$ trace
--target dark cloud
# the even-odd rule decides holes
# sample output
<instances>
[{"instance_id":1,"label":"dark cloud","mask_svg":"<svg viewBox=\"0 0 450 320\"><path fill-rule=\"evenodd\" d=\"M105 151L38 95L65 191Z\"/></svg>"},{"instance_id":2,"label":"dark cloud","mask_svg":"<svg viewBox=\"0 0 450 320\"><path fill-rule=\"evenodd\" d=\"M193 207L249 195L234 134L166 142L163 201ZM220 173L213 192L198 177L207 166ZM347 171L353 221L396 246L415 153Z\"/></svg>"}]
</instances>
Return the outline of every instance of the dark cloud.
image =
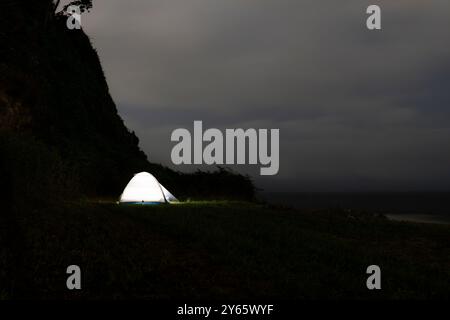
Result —
<instances>
[{"instance_id":1,"label":"dark cloud","mask_svg":"<svg viewBox=\"0 0 450 320\"><path fill-rule=\"evenodd\" d=\"M111 92L127 125L139 135L142 146L152 160L170 165L170 132L179 127L191 128L194 120L203 120L205 127L281 128L280 175L275 177L259 177L257 168L237 168L253 175L259 185L268 189L311 190L372 190L377 189L406 190L450 188L450 115L449 111L450 57L450 18L450 3L446 0L421 1L417 0L377 1L383 9L383 31L371 32L365 28L365 10L372 1L262 0L252 1L230 0L155 0L143 1L95 0L94 10L84 18L85 27L98 50L110 85Z\"/></svg>"}]
</instances>

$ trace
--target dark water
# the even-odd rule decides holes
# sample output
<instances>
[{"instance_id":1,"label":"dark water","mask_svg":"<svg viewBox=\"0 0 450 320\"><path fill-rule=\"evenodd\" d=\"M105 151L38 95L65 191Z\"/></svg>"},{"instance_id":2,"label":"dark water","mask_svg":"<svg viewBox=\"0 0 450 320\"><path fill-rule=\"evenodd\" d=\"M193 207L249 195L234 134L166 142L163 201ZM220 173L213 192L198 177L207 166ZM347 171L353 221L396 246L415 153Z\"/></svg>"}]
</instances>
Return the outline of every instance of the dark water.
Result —
<instances>
[{"instance_id":1,"label":"dark water","mask_svg":"<svg viewBox=\"0 0 450 320\"><path fill-rule=\"evenodd\" d=\"M293 193L261 192L260 198L270 203L294 207L301 209L316 210L321 209L338 208L359 210L382 213L395 220L408 220L422 222L450 223L450 193Z\"/></svg>"}]
</instances>

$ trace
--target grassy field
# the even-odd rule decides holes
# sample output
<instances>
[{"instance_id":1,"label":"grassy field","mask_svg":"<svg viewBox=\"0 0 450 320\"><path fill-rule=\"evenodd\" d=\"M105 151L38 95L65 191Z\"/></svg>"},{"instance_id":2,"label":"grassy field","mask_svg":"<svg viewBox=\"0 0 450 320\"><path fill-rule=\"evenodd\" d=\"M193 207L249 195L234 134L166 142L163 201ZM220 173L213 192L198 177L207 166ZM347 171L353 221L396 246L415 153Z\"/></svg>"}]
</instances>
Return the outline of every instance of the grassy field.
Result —
<instances>
[{"instance_id":1,"label":"grassy field","mask_svg":"<svg viewBox=\"0 0 450 320\"><path fill-rule=\"evenodd\" d=\"M0 295L1 299L22 298L67 299L128 298L153 299L177 298L182 299L229 299L252 298L283 299L349 298L354 299L401 299L450 298L450 226L407 223L389 221L381 216L345 211L302 212L291 209L259 204L232 202L192 202L174 205L146 206L123 206L107 201L93 201L56 205L15 212L14 218L2 226L0 260ZM382 272L382 291L369 291L366 287L366 267L373 264L380 265ZM66 289L66 267L73 264L82 268L82 291L70 291Z\"/></svg>"}]
</instances>

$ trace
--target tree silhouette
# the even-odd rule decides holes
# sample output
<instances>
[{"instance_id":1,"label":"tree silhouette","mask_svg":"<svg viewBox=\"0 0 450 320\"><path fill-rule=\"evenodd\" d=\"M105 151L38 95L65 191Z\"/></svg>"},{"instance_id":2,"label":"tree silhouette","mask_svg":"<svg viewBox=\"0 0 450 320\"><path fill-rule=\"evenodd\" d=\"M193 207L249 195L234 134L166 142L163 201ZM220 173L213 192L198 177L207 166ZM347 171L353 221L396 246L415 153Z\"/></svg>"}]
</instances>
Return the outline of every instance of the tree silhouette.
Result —
<instances>
[{"instance_id":1,"label":"tree silhouette","mask_svg":"<svg viewBox=\"0 0 450 320\"><path fill-rule=\"evenodd\" d=\"M63 7L63 9L59 12L56 14L60 14L64 15L67 11L67 9L71 6L78 6L80 10L81 13L88 11L88 13L93 6L93 0L74 0L76 1L72 1ZM54 4L55 11L56 11L60 3L60 0L56 0L56 2Z\"/></svg>"}]
</instances>

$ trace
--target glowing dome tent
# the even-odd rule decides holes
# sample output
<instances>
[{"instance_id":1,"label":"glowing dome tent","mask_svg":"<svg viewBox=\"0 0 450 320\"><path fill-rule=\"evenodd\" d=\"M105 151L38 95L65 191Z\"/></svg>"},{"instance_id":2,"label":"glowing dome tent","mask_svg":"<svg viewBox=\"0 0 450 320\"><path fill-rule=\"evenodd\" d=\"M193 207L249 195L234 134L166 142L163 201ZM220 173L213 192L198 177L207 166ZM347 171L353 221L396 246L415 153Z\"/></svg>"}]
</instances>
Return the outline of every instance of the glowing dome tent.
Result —
<instances>
[{"instance_id":1,"label":"glowing dome tent","mask_svg":"<svg viewBox=\"0 0 450 320\"><path fill-rule=\"evenodd\" d=\"M145 172L140 173L135 175L130 181L125 188L120 198L120 203L168 203L178 201L167 189L162 186L154 176L149 173Z\"/></svg>"}]
</instances>

